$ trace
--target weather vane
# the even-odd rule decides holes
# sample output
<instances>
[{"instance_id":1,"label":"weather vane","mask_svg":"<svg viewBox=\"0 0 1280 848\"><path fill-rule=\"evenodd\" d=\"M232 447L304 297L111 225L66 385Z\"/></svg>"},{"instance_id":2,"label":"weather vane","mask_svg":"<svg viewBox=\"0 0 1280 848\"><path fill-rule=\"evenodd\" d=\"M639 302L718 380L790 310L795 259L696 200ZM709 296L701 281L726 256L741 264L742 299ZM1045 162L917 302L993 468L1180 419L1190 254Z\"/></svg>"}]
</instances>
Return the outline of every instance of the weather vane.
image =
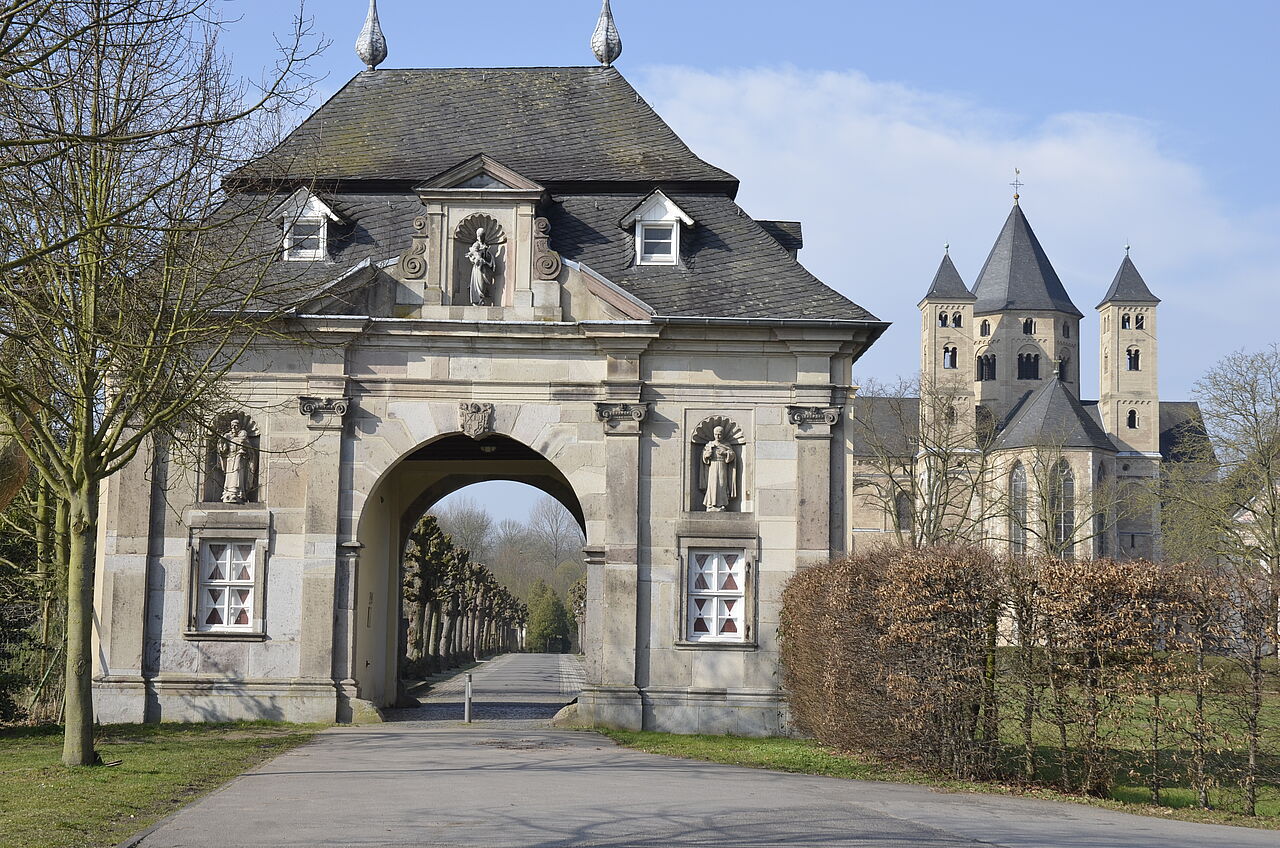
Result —
<instances>
[{"instance_id":1,"label":"weather vane","mask_svg":"<svg viewBox=\"0 0 1280 848\"><path fill-rule=\"evenodd\" d=\"M1025 184L1020 181L1020 169L1015 167L1015 180L1009 184L1015 189L1014 197L1013 198L1016 206L1020 198L1020 188Z\"/></svg>"}]
</instances>

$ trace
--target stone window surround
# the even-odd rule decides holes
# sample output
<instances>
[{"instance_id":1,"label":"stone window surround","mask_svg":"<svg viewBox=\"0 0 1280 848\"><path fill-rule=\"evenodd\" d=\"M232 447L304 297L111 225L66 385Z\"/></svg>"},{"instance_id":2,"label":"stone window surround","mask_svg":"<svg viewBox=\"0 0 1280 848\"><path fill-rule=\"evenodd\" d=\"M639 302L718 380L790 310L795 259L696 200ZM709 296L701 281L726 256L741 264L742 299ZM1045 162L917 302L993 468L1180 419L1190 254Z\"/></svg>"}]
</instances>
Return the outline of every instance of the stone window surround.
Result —
<instances>
[{"instance_id":1,"label":"stone window surround","mask_svg":"<svg viewBox=\"0 0 1280 848\"><path fill-rule=\"evenodd\" d=\"M270 517L267 510L219 509L207 504L202 506L201 516L205 520L189 521L190 533L187 568L183 581L185 616L182 635L186 641L264 641L268 638L265 625L266 599L265 587L270 553ZM199 587L202 548L207 544L222 542L253 543L255 552L252 624L248 630L207 631L198 629Z\"/></svg>"},{"instance_id":2,"label":"stone window surround","mask_svg":"<svg viewBox=\"0 0 1280 848\"><path fill-rule=\"evenodd\" d=\"M678 650L713 651L756 651L758 647L758 607L759 537L756 523L749 514L737 513L701 514L698 518L683 523L677 531L677 546L679 559L678 580L678 601L675 612L676 638L674 647ZM741 551L745 559L744 574L744 624L749 628L740 641L692 640L687 639L689 570L690 556L693 549L708 549Z\"/></svg>"}]
</instances>

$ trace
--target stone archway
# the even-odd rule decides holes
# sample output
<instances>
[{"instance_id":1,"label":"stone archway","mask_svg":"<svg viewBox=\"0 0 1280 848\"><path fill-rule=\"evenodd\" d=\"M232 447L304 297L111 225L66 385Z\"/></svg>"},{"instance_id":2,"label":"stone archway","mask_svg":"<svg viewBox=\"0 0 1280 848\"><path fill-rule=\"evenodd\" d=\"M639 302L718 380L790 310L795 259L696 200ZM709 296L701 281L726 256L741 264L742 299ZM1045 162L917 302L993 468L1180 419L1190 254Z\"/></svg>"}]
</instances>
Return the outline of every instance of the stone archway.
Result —
<instances>
[{"instance_id":1,"label":"stone archway","mask_svg":"<svg viewBox=\"0 0 1280 848\"><path fill-rule=\"evenodd\" d=\"M356 598L349 645L355 696L385 707L396 699L400 620L399 589L400 556L409 531L420 516L447 495L478 482L502 480L524 483L548 493L566 507L586 534L589 528L583 504L564 470L544 454L506 434L488 433L477 439L457 432L443 434L409 451L387 469L365 499L357 527L358 556L354 584Z\"/></svg>"}]
</instances>

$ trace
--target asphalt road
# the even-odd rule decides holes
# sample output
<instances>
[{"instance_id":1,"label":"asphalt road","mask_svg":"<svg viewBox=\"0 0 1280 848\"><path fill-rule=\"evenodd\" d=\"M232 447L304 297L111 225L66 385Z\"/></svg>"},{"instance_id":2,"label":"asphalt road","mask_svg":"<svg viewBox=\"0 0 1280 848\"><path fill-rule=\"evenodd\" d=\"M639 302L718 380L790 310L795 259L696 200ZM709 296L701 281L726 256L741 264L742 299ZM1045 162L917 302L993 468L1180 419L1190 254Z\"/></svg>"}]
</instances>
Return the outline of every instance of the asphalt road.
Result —
<instances>
[{"instance_id":1,"label":"asphalt road","mask_svg":"<svg viewBox=\"0 0 1280 848\"><path fill-rule=\"evenodd\" d=\"M920 787L785 774L660 757L622 749L596 734L549 729L544 719L572 697L582 677L574 659L550 655L512 655L483 666L475 672L478 723L460 724L460 681L438 687L422 709L400 712L391 723L326 731L313 742L260 767L179 812L135 844L150 848L185 846L471 846L537 848L556 846L857 846L861 848L1004 846L1011 848L1223 848L1280 845L1277 832L1181 823L1056 802L936 791Z\"/></svg>"}]
</instances>

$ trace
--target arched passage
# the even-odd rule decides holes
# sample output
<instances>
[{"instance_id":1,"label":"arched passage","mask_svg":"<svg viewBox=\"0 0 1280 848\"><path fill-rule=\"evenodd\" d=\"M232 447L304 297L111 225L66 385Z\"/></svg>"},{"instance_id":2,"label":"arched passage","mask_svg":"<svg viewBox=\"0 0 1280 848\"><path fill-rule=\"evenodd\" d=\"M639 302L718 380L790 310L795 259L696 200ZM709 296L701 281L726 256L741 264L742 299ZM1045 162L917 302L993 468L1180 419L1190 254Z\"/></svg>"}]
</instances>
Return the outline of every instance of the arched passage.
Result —
<instances>
[{"instance_id":1,"label":"arched passage","mask_svg":"<svg viewBox=\"0 0 1280 848\"><path fill-rule=\"evenodd\" d=\"M359 560L356 582L357 601L352 651L352 675L361 698L382 706L395 702L400 622L400 559L408 534L418 519L446 496L475 483L502 480L524 483L544 491L562 504L586 533L587 526L583 506L568 478L552 461L524 443L502 434L488 434L478 440L456 432L439 437L402 456L381 478L364 503L358 526Z\"/></svg>"}]
</instances>

